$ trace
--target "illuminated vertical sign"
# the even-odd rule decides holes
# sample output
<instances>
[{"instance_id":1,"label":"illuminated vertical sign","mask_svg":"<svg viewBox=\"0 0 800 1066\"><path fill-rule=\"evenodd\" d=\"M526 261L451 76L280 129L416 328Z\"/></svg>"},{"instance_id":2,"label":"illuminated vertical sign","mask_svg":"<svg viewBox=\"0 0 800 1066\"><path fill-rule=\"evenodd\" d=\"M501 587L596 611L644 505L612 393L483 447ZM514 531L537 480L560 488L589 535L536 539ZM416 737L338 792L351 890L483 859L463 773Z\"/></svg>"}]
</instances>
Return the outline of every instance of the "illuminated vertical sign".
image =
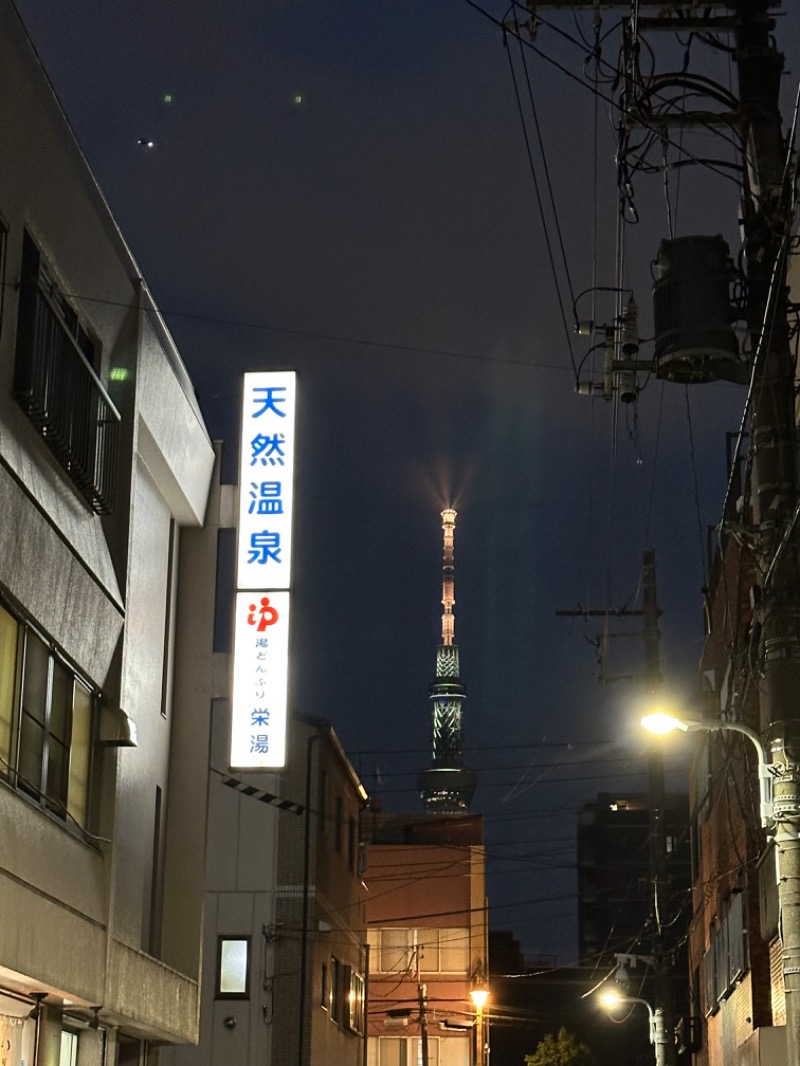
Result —
<instances>
[{"instance_id":1,"label":"illuminated vertical sign","mask_svg":"<svg viewBox=\"0 0 800 1066\"><path fill-rule=\"evenodd\" d=\"M296 376L294 372L254 372L244 375L239 468L239 501L232 700L231 767L277 770L286 764L286 733L294 471Z\"/></svg>"}]
</instances>

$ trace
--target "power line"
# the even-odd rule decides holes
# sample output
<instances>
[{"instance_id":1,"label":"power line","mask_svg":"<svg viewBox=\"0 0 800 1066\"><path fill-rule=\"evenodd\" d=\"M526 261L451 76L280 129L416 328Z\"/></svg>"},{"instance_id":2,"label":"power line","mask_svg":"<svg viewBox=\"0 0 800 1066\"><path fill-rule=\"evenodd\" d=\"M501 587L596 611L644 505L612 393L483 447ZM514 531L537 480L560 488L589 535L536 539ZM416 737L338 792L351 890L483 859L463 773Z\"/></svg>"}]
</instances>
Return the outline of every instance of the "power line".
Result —
<instances>
[{"instance_id":1,"label":"power line","mask_svg":"<svg viewBox=\"0 0 800 1066\"><path fill-rule=\"evenodd\" d=\"M221 326L245 329L366 348L372 348L480 362L516 366L529 369L564 371L568 369L562 365L531 361L522 359L465 352L448 349L432 348L393 341L385 341L282 327L267 323L221 317L187 311L167 310L159 306L158 311L164 318L183 319ZM123 301L117 301L66 291L64 296L71 300L130 310L130 303ZM5 282L6 287L16 289L14 282Z\"/></svg>"}]
</instances>

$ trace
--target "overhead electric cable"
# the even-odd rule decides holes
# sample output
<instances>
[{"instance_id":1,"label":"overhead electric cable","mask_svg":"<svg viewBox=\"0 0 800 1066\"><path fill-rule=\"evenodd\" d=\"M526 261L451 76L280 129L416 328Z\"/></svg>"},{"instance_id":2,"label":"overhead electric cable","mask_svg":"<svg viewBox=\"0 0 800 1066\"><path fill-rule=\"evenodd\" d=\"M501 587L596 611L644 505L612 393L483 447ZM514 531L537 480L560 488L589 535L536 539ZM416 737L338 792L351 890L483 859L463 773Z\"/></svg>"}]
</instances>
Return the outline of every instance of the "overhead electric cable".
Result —
<instances>
[{"instance_id":1,"label":"overhead electric cable","mask_svg":"<svg viewBox=\"0 0 800 1066\"><path fill-rule=\"evenodd\" d=\"M524 138L531 176L533 181L552 276L555 287L569 354L577 389L578 373L575 360L572 342L572 333L567 322L563 296L556 266L539 185L538 177L534 163L532 151L512 58L505 33L504 40L516 100Z\"/></svg>"},{"instance_id":2,"label":"overhead electric cable","mask_svg":"<svg viewBox=\"0 0 800 1066\"><path fill-rule=\"evenodd\" d=\"M688 428L691 467L693 484L695 516L697 524L697 529L701 570L703 577L703 586L708 587L708 576L700 500L699 483L694 440L689 389L688 384L684 386L686 415Z\"/></svg>"},{"instance_id":3,"label":"overhead electric cable","mask_svg":"<svg viewBox=\"0 0 800 1066\"><path fill-rule=\"evenodd\" d=\"M527 360L434 348L389 341L374 340L344 335L323 333L278 326L266 323L213 316L189 311L166 310L160 307L159 312L163 318L183 319L207 323L213 325L240 328L361 347L407 352L414 354L433 355L479 362L517 366L530 369L553 370L564 372L568 369L561 364L535 363ZM63 292L64 296L70 300L97 304L103 306L130 309L130 303L72 292ZM5 282L6 287L15 288L14 282Z\"/></svg>"},{"instance_id":4,"label":"overhead electric cable","mask_svg":"<svg viewBox=\"0 0 800 1066\"><path fill-rule=\"evenodd\" d=\"M574 307L575 303L575 290L573 285L554 193L544 142L525 52L519 40L519 48L525 76L529 104L534 123L542 166L545 177L549 200L561 254L562 263L571 299Z\"/></svg>"},{"instance_id":5,"label":"overhead electric cable","mask_svg":"<svg viewBox=\"0 0 800 1066\"><path fill-rule=\"evenodd\" d=\"M474 0L462 0L467 4L503 31L517 37L524 45L571 80L575 81L585 89L596 94L616 111L634 118L639 125L655 134L660 134L658 122L648 123L639 112L634 114L628 109L622 107L616 99L601 92L535 45L530 41L515 33L502 21L483 8ZM681 145L678 150L691 162L708 169L739 187L739 181L727 174L714 163L697 156ZM539 22L563 36L574 44L581 44L564 31L537 16ZM706 124L714 133L719 133L719 127ZM519 0L512 0L515 6L520 6ZM737 142L737 149L741 147Z\"/></svg>"}]
</instances>

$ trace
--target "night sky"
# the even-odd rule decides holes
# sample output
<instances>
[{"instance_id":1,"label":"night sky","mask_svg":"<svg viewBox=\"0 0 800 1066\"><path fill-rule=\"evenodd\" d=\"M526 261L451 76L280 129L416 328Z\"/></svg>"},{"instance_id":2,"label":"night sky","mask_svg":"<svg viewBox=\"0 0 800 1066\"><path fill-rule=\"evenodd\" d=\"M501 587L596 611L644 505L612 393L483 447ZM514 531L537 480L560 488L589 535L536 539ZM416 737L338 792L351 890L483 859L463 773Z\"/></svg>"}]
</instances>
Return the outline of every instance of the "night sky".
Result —
<instances>
[{"instance_id":1,"label":"night sky","mask_svg":"<svg viewBox=\"0 0 800 1066\"><path fill-rule=\"evenodd\" d=\"M593 35L591 20L544 11L534 51L502 40L507 4L458 0L405 0L401 3L247 0L224 4L153 0L18 0L22 15L90 164L189 366L212 437L227 441L226 478L232 481L240 374L247 369L296 367L300 381L293 707L330 720L368 788L390 809L420 809L414 775L429 761L429 700L440 628L441 508L456 506L456 633L468 695L465 730L466 762L480 773L473 809L485 814L492 927L512 927L528 953L576 962L574 851L575 811L601 791L643 788L646 746L635 724L632 683L598 684L594 640L603 623L556 618L558 609L636 606L643 548L656 550L662 623L662 665L668 686L691 701L702 640L706 529L718 523L726 478L726 432L738 429L745 391L729 384L685 387L649 380L635 405L620 407L576 395L573 368L593 343L564 330L573 317L571 292L613 284L617 193L612 78L619 44L617 13L603 15L600 100L583 74ZM638 224L626 223L627 277L640 309L642 338L651 337L651 263L672 219L675 235L724 233L737 255L737 190L729 172L688 166L669 175L634 175ZM789 55L785 115L788 124L797 84L800 15L794 10L778 26L779 43ZM612 641L608 673L636 673L644 660L639 640ZM728 67L697 41L691 43L691 69L727 80ZM693 155L735 158L730 145L704 134L686 134ZM532 178L512 71L519 88L539 186ZM596 320L613 316L612 296L599 295ZM681 67L687 40L659 68ZM556 263L565 311L556 292L545 233ZM592 298L579 301L579 318L592 317Z\"/></svg>"}]
</instances>

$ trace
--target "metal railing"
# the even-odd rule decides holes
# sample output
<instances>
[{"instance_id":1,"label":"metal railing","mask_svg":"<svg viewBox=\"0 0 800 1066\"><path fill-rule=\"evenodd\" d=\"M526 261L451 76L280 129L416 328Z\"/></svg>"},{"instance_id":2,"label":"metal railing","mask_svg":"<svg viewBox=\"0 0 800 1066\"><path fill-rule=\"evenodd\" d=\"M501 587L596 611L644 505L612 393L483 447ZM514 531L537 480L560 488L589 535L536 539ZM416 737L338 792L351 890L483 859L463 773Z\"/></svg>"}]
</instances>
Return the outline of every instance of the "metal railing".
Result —
<instances>
[{"instance_id":1,"label":"metal railing","mask_svg":"<svg viewBox=\"0 0 800 1066\"><path fill-rule=\"evenodd\" d=\"M89 506L98 514L110 514L114 509L120 415L93 369L47 296L36 283L28 282L20 293L20 312L13 394L18 404L38 431L47 446Z\"/></svg>"}]
</instances>

